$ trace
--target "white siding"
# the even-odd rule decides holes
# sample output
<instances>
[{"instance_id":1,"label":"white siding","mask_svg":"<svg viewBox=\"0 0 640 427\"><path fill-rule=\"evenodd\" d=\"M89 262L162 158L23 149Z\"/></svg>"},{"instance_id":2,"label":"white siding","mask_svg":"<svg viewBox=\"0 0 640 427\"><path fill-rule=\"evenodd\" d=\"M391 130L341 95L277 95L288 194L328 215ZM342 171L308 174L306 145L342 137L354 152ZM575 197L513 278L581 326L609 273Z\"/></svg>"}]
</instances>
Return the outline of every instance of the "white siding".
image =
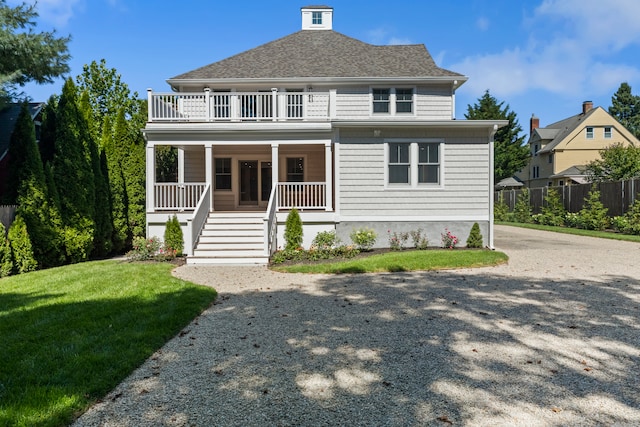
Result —
<instances>
[{"instance_id":1,"label":"white siding","mask_svg":"<svg viewBox=\"0 0 640 427\"><path fill-rule=\"evenodd\" d=\"M343 119L350 118L369 118L371 109L370 102L369 87L356 87L354 88L342 88L337 90L336 99L336 116Z\"/></svg>"},{"instance_id":2,"label":"white siding","mask_svg":"<svg viewBox=\"0 0 640 427\"><path fill-rule=\"evenodd\" d=\"M428 136L434 138L441 137L445 139L444 157L444 189L397 189L385 188L384 175L385 165L383 140L357 138L342 138L340 149L340 186L341 216L397 216L410 217L487 216L489 205L489 144L480 142L486 141L486 136L472 138L441 134Z\"/></svg>"},{"instance_id":3,"label":"white siding","mask_svg":"<svg viewBox=\"0 0 640 427\"><path fill-rule=\"evenodd\" d=\"M451 119L453 106L451 90L443 87L418 87L416 97L416 112L417 116L427 118L434 120L446 120Z\"/></svg>"}]
</instances>

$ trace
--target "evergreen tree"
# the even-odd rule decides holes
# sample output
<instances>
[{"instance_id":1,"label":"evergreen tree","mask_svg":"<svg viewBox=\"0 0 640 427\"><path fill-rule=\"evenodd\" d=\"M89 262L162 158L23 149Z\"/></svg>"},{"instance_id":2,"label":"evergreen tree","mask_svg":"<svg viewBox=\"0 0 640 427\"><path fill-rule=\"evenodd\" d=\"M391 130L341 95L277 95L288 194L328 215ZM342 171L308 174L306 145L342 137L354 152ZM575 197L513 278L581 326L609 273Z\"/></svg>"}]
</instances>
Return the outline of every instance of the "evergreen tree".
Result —
<instances>
[{"instance_id":1,"label":"evergreen tree","mask_svg":"<svg viewBox=\"0 0 640 427\"><path fill-rule=\"evenodd\" d=\"M35 259L30 238L28 232L26 224L23 218L18 213L8 232L8 239L10 243L12 253L14 262L14 272L20 274L37 270L37 262Z\"/></svg>"},{"instance_id":2,"label":"evergreen tree","mask_svg":"<svg viewBox=\"0 0 640 427\"><path fill-rule=\"evenodd\" d=\"M640 138L640 97L632 94L632 88L627 82L623 82L612 98L612 105L609 107L608 112L627 129L638 138Z\"/></svg>"},{"instance_id":3,"label":"evergreen tree","mask_svg":"<svg viewBox=\"0 0 640 427\"><path fill-rule=\"evenodd\" d=\"M133 237L144 237L146 233L146 172L145 167L146 163L145 152L146 145L141 130L132 126L136 122L135 118L128 122L129 126L128 148L126 152L124 167L125 178L128 201L128 207L129 227Z\"/></svg>"},{"instance_id":4,"label":"evergreen tree","mask_svg":"<svg viewBox=\"0 0 640 427\"><path fill-rule=\"evenodd\" d=\"M24 103L21 112L16 121L16 125L10 141L10 151L18 154L12 158L11 168L17 196L15 202L18 206L18 213L25 221L29 234L33 240L32 247L35 258L41 267L49 267L61 264L61 243L53 222L57 216L57 212L49 202L46 180L35 137L35 128L29 111L28 104Z\"/></svg>"},{"instance_id":5,"label":"evergreen tree","mask_svg":"<svg viewBox=\"0 0 640 427\"><path fill-rule=\"evenodd\" d=\"M166 222L166 226L164 234L164 246L166 250L174 250L177 256L181 256L183 251L184 246L184 242L183 233L178 219L175 214Z\"/></svg>"},{"instance_id":6,"label":"evergreen tree","mask_svg":"<svg viewBox=\"0 0 640 427\"><path fill-rule=\"evenodd\" d=\"M563 226L566 213L558 190L554 188L548 188L545 198L545 203L541 210L540 223L544 225L559 226Z\"/></svg>"},{"instance_id":7,"label":"evergreen tree","mask_svg":"<svg viewBox=\"0 0 640 427\"><path fill-rule=\"evenodd\" d=\"M466 243L467 248L483 248L483 238L480 229L479 225L477 222L473 224L468 237Z\"/></svg>"},{"instance_id":8,"label":"evergreen tree","mask_svg":"<svg viewBox=\"0 0 640 427\"><path fill-rule=\"evenodd\" d=\"M517 117L515 112L511 111L508 104L503 107L504 101L498 102L496 98L490 95L488 89L483 96L479 98L477 103L472 106L468 105L465 118L469 120L508 120L508 125L498 129L494 137L495 144L494 153L494 178L496 182L502 179L509 177L527 165L529 155L529 149L524 143L525 136L520 136L522 129L518 122Z\"/></svg>"},{"instance_id":9,"label":"evergreen tree","mask_svg":"<svg viewBox=\"0 0 640 427\"><path fill-rule=\"evenodd\" d=\"M55 152L56 124L56 109L58 100L56 96L51 96L48 101L43 110L42 116L42 122L40 130L40 141L38 147L39 147L41 159L44 164L52 162Z\"/></svg>"},{"instance_id":10,"label":"evergreen tree","mask_svg":"<svg viewBox=\"0 0 640 427\"><path fill-rule=\"evenodd\" d=\"M0 278L8 276L12 273L13 269L13 261L11 249L9 241L7 237L6 232L4 225L0 221Z\"/></svg>"},{"instance_id":11,"label":"evergreen tree","mask_svg":"<svg viewBox=\"0 0 640 427\"><path fill-rule=\"evenodd\" d=\"M120 252L132 242L132 234L129 227L128 206L128 200L126 188L126 183L123 165L124 161L124 150L120 147L120 143L126 142L126 124L123 110L116 116L116 122L113 129L109 117L105 118L101 143L106 156L108 181L110 187L111 209L113 225L113 251Z\"/></svg>"},{"instance_id":12,"label":"evergreen tree","mask_svg":"<svg viewBox=\"0 0 640 427\"><path fill-rule=\"evenodd\" d=\"M292 251L297 249L302 246L303 238L303 231L302 222L299 214L296 208L292 208L289 213L286 220L284 233L285 245L285 251Z\"/></svg>"},{"instance_id":13,"label":"evergreen tree","mask_svg":"<svg viewBox=\"0 0 640 427\"><path fill-rule=\"evenodd\" d=\"M6 0L0 0L0 109L9 96L14 95L16 86L22 86L31 81L38 83L52 83L53 79L69 71L68 62L70 58L67 45L70 40L70 37L57 37L55 31L47 32L34 32L38 15L36 11L36 5L28 5L24 3L15 7L11 7L6 4Z\"/></svg>"},{"instance_id":14,"label":"evergreen tree","mask_svg":"<svg viewBox=\"0 0 640 427\"><path fill-rule=\"evenodd\" d=\"M93 171L90 163L89 144L86 122L78 107L76 87L71 79L67 79L63 88L56 113L57 121L56 127L55 154L53 160L53 174L60 201L61 217L65 228L64 235L67 259L71 262L77 262L87 260L93 249L93 241L95 226L95 187Z\"/></svg>"},{"instance_id":15,"label":"evergreen tree","mask_svg":"<svg viewBox=\"0 0 640 427\"><path fill-rule=\"evenodd\" d=\"M110 207L109 196L109 185L102 171L99 149L94 139L91 135L88 128L89 123L92 119L91 110L89 103L89 97L87 92L83 92L79 101L79 107L83 117L84 121L87 125L86 132L86 149L88 150L91 167L93 173L94 189L95 211L94 215L95 221L94 247L93 256L103 257L112 251L112 234L113 230Z\"/></svg>"},{"instance_id":16,"label":"evergreen tree","mask_svg":"<svg viewBox=\"0 0 640 427\"><path fill-rule=\"evenodd\" d=\"M530 194L528 188L524 188L519 195L515 204L513 214L516 222L525 223L532 223L532 208L530 204Z\"/></svg>"}]
</instances>

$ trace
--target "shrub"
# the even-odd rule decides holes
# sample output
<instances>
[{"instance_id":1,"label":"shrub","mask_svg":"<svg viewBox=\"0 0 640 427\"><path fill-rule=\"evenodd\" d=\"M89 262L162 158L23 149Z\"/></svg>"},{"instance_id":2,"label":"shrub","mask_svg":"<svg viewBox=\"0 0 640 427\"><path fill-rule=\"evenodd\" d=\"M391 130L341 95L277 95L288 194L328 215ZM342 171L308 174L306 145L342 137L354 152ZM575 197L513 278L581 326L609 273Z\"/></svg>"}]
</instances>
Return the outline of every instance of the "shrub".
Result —
<instances>
[{"instance_id":1,"label":"shrub","mask_svg":"<svg viewBox=\"0 0 640 427\"><path fill-rule=\"evenodd\" d=\"M412 239L414 247L419 250L422 250L427 249L429 243L427 238L426 235L422 235L422 229L418 228L420 229L410 231L409 233Z\"/></svg>"},{"instance_id":2,"label":"shrub","mask_svg":"<svg viewBox=\"0 0 640 427\"><path fill-rule=\"evenodd\" d=\"M153 237L149 239L146 239L142 237L135 237L133 240L133 245L132 250L127 253L127 258L132 261L141 261L153 259L159 254L162 246L160 239L156 237Z\"/></svg>"},{"instance_id":3,"label":"shrub","mask_svg":"<svg viewBox=\"0 0 640 427\"><path fill-rule=\"evenodd\" d=\"M173 257L182 255L184 244L183 233L180 224L176 215L175 214L167 220L164 235L164 254L173 254Z\"/></svg>"},{"instance_id":4,"label":"shrub","mask_svg":"<svg viewBox=\"0 0 640 427\"><path fill-rule=\"evenodd\" d=\"M580 224L580 215L577 213L567 212L564 218L564 222L565 226L573 228L583 228L579 226Z\"/></svg>"},{"instance_id":5,"label":"shrub","mask_svg":"<svg viewBox=\"0 0 640 427\"><path fill-rule=\"evenodd\" d=\"M545 204L542 208L542 212L538 218L538 223L543 225L560 226L564 224L564 219L566 212L562 203L558 190L551 188L549 188L545 197Z\"/></svg>"},{"instance_id":6,"label":"shrub","mask_svg":"<svg viewBox=\"0 0 640 427\"><path fill-rule=\"evenodd\" d=\"M459 242L458 238L447 229L445 227L445 232L441 233L442 247L445 248L450 249L454 249L458 243Z\"/></svg>"},{"instance_id":7,"label":"shrub","mask_svg":"<svg viewBox=\"0 0 640 427\"><path fill-rule=\"evenodd\" d=\"M295 250L301 247L303 239L303 234L302 223L297 209L293 208L289 213L286 220L285 227L284 235L285 243L285 250Z\"/></svg>"},{"instance_id":8,"label":"shrub","mask_svg":"<svg viewBox=\"0 0 640 427\"><path fill-rule=\"evenodd\" d=\"M337 238L335 231L322 231L317 234L312 243L312 247L320 251L326 251L340 245L340 239Z\"/></svg>"},{"instance_id":9,"label":"shrub","mask_svg":"<svg viewBox=\"0 0 640 427\"><path fill-rule=\"evenodd\" d=\"M615 217L619 219L616 224L616 228L621 232L627 234L631 234L640 235L640 199L634 200L634 202L626 213L621 217Z\"/></svg>"},{"instance_id":10,"label":"shrub","mask_svg":"<svg viewBox=\"0 0 640 427\"><path fill-rule=\"evenodd\" d=\"M603 230L609 226L608 210L600 200L600 192L596 190L591 190L585 200L585 204L578 214L579 218L578 227L591 230Z\"/></svg>"},{"instance_id":11,"label":"shrub","mask_svg":"<svg viewBox=\"0 0 640 427\"><path fill-rule=\"evenodd\" d=\"M76 263L86 261L93 249L94 229L95 225L94 221L89 218L83 217L77 217L77 220L75 221L73 226L66 226L64 229L64 241L67 259L71 263Z\"/></svg>"},{"instance_id":12,"label":"shrub","mask_svg":"<svg viewBox=\"0 0 640 427\"><path fill-rule=\"evenodd\" d=\"M529 190L526 188L524 188L521 193L518 197L514 209L514 217L516 222L525 223L532 223L532 210L529 199Z\"/></svg>"},{"instance_id":13,"label":"shrub","mask_svg":"<svg viewBox=\"0 0 640 427\"><path fill-rule=\"evenodd\" d=\"M399 233L395 232L391 233L388 229L389 239L389 246L391 250L404 250L406 247L406 243L409 237L409 233L405 232L401 232Z\"/></svg>"},{"instance_id":14,"label":"shrub","mask_svg":"<svg viewBox=\"0 0 640 427\"><path fill-rule=\"evenodd\" d=\"M351 232L350 237L352 241L357 247L360 251L368 251L372 249L377 239L377 235L373 229L363 228L359 229L356 229Z\"/></svg>"},{"instance_id":15,"label":"shrub","mask_svg":"<svg viewBox=\"0 0 640 427\"><path fill-rule=\"evenodd\" d=\"M10 244L6 236L5 229L4 225L0 221L0 278L8 276L12 273L13 267L13 262Z\"/></svg>"},{"instance_id":16,"label":"shrub","mask_svg":"<svg viewBox=\"0 0 640 427\"><path fill-rule=\"evenodd\" d=\"M20 274L36 270L37 268L37 263L34 257L33 249L24 219L19 215L17 215L8 232L8 237L13 255L14 265L14 271Z\"/></svg>"},{"instance_id":17,"label":"shrub","mask_svg":"<svg viewBox=\"0 0 640 427\"><path fill-rule=\"evenodd\" d=\"M483 248L483 237L480 231L479 225L476 221L473 225L470 231L470 233L466 242L466 246L469 248Z\"/></svg>"},{"instance_id":18,"label":"shrub","mask_svg":"<svg viewBox=\"0 0 640 427\"><path fill-rule=\"evenodd\" d=\"M509 212L509 207L504 201L504 197L501 191L498 200L498 202L494 204L494 221L507 221Z\"/></svg>"}]
</instances>

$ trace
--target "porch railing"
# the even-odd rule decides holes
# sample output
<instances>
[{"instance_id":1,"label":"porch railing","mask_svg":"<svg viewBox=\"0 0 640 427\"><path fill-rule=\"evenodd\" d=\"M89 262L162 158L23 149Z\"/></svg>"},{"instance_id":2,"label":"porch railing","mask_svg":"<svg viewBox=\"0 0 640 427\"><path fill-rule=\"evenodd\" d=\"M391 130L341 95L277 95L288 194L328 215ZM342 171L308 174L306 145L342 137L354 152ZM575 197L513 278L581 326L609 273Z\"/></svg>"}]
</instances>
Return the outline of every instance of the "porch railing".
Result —
<instances>
[{"instance_id":1,"label":"porch railing","mask_svg":"<svg viewBox=\"0 0 640 427\"><path fill-rule=\"evenodd\" d=\"M276 205L276 188L274 187L271 192L267 209L264 219L264 255L270 257L275 252L277 243L276 240L277 223L276 212L277 212Z\"/></svg>"},{"instance_id":2,"label":"porch railing","mask_svg":"<svg viewBox=\"0 0 640 427\"><path fill-rule=\"evenodd\" d=\"M278 183L277 188L277 209L289 209L293 208L300 209L325 209L327 205L326 200L326 183L322 182L288 182L284 183Z\"/></svg>"},{"instance_id":3,"label":"porch railing","mask_svg":"<svg viewBox=\"0 0 640 427\"><path fill-rule=\"evenodd\" d=\"M193 255L198 239L203 228L209 213L211 204L211 187L207 183L199 201L196 206L192 216L187 219L187 232L184 240L189 244L187 255Z\"/></svg>"},{"instance_id":4,"label":"porch railing","mask_svg":"<svg viewBox=\"0 0 640 427\"><path fill-rule=\"evenodd\" d=\"M249 121L314 120L325 120L330 118L330 92L279 92L275 90L264 92L213 92L207 89L203 92L185 93L154 93L149 89L148 94L148 121L153 122L173 122L178 121L199 122L232 121Z\"/></svg>"},{"instance_id":5,"label":"porch railing","mask_svg":"<svg viewBox=\"0 0 640 427\"><path fill-rule=\"evenodd\" d=\"M198 204L204 192L207 185L206 183L156 183L154 189L154 209L158 211L165 210L179 211L190 210L194 210Z\"/></svg>"}]
</instances>

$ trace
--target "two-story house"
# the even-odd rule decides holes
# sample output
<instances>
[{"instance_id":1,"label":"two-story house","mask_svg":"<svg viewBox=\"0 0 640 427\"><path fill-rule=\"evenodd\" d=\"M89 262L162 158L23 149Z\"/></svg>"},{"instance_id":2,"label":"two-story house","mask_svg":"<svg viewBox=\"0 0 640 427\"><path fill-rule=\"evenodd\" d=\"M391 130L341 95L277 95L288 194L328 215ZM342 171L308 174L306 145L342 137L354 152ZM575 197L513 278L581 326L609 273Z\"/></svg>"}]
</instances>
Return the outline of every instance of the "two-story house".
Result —
<instances>
[{"instance_id":1,"label":"two-story house","mask_svg":"<svg viewBox=\"0 0 640 427\"><path fill-rule=\"evenodd\" d=\"M586 171L586 165L592 161L600 159L600 151L615 144L640 146L640 141L605 110L601 107L594 108L592 101L584 101L581 113L541 128L537 117L533 116L530 121L530 137L528 142L531 152L528 168L524 169L517 175L528 187L561 186L576 184L581 184L587 182Z\"/></svg>"},{"instance_id":2,"label":"two-story house","mask_svg":"<svg viewBox=\"0 0 640 427\"><path fill-rule=\"evenodd\" d=\"M228 58L168 79L173 93L148 92L149 116L144 132L147 142L147 235L161 237L167 217L176 213L183 226L188 263L264 263L275 249L283 246L284 223L290 208L299 209L304 229L304 247L308 246L319 231L333 230L347 244L352 230L368 226L378 233L377 247L388 247L388 233L422 229L433 246L439 246L445 227L465 241L474 222L480 224L486 246L493 246L493 135L506 121L455 120L455 91L468 78L437 66L423 44L376 46L352 38L333 30L333 9L326 6L302 7L302 30ZM178 183L155 182L155 148L164 145L178 147Z\"/></svg>"}]
</instances>

